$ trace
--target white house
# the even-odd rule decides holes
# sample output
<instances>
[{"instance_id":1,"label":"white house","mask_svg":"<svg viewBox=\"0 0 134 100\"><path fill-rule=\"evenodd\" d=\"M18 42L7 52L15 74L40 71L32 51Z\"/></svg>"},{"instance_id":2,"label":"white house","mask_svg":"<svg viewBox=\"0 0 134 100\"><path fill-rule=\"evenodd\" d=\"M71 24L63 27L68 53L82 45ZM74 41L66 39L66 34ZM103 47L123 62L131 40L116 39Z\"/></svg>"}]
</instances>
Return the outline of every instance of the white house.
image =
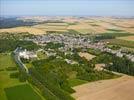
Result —
<instances>
[{"instance_id":1,"label":"white house","mask_svg":"<svg viewBox=\"0 0 134 100\"><path fill-rule=\"evenodd\" d=\"M27 59L33 58L37 58L37 57L36 53L29 51L28 51L25 49L24 51L20 51L19 54L20 57Z\"/></svg>"}]
</instances>

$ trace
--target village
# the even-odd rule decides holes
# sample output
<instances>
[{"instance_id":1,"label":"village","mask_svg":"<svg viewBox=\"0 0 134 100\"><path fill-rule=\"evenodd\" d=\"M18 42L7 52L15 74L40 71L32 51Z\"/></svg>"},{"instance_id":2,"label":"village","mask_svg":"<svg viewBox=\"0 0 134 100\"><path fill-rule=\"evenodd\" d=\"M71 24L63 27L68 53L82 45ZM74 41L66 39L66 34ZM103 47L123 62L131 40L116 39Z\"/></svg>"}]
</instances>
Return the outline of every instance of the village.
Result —
<instances>
[{"instance_id":1,"label":"village","mask_svg":"<svg viewBox=\"0 0 134 100\"><path fill-rule=\"evenodd\" d=\"M82 36L78 34L79 35L74 34L76 35L62 34L58 34L54 33L56 34L39 35L38 35L33 38L27 38L24 40L31 41L32 41L37 44L42 46L46 46L47 44L51 42L52 43L58 43L63 44L62 46L58 47L58 50L65 53L65 54L69 53L73 53L72 51L76 48L81 48L81 52L85 52L86 53L88 48L91 48L96 50L100 50L101 52L105 52L113 54L118 57L126 57L133 62L134 62L134 55L130 53L124 51L124 49L120 48L121 49L114 50L110 48L107 47L108 43L103 41L94 42L92 41L92 37L85 35ZM28 59L32 57L38 57L34 54L36 53L29 53L29 51L23 51L20 53L20 57L21 56ZM44 50L43 50L47 55L48 56L56 56L56 54L55 50L51 48L51 49L49 48Z\"/></svg>"}]
</instances>

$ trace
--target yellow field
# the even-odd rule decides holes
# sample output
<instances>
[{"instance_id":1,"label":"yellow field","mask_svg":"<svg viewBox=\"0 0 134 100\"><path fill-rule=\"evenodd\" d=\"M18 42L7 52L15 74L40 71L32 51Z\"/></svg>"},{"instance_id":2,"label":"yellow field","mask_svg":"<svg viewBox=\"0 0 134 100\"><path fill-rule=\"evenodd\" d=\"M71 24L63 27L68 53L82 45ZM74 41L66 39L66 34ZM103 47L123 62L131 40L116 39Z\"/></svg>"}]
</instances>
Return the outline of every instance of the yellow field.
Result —
<instances>
[{"instance_id":1,"label":"yellow field","mask_svg":"<svg viewBox=\"0 0 134 100\"><path fill-rule=\"evenodd\" d=\"M28 32L32 34L44 34L48 31L59 31L66 32L70 29L72 29L79 32L83 34L99 34L109 32L107 29L111 29L122 30L125 32L129 32L134 34L134 19L116 19L108 17L94 17L92 18L88 17L85 19L73 17L55 17L54 20L57 18L57 20L60 20L64 22L59 23L61 22L56 23L56 22L51 23L47 23L35 25L30 27L20 27L4 29L0 29L0 32L13 32L17 33L24 32ZM45 17L45 19L38 17L40 18L36 17L32 19L35 20L42 20L42 21L47 19L47 17ZM31 20L32 18L25 19L24 17L24 20ZM48 18L49 20L53 20L52 18ZM68 24L70 23L75 23L73 24Z\"/></svg>"},{"instance_id":2,"label":"yellow field","mask_svg":"<svg viewBox=\"0 0 134 100\"><path fill-rule=\"evenodd\" d=\"M34 35L41 34L45 34L47 32L45 31L40 29L29 27L15 27L15 28L1 29L0 28L0 33L3 32L15 33L28 32L31 34L36 34Z\"/></svg>"},{"instance_id":3,"label":"yellow field","mask_svg":"<svg viewBox=\"0 0 134 100\"><path fill-rule=\"evenodd\" d=\"M134 77L128 76L123 76L121 77L116 79L104 80L93 82L91 82L77 86L73 87L73 88L76 92L71 95L77 100L133 100L134 90L133 83L134 85Z\"/></svg>"}]
</instances>

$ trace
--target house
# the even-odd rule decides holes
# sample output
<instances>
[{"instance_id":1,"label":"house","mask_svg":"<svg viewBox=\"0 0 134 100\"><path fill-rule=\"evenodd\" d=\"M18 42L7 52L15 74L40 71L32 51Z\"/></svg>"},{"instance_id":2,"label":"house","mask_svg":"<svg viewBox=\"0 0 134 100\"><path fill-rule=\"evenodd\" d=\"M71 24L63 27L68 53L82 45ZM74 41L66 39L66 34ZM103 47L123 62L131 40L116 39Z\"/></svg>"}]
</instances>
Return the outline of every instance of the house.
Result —
<instances>
[{"instance_id":1,"label":"house","mask_svg":"<svg viewBox=\"0 0 134 100\"><path fill-rule=\"evenodd\" d=\"M20 50L19 55L20 57L26 59L37 58L37 57L36 53L35 53L31 51L27 51L26 49L21 51Z\"/></svg>"}]
</instances>

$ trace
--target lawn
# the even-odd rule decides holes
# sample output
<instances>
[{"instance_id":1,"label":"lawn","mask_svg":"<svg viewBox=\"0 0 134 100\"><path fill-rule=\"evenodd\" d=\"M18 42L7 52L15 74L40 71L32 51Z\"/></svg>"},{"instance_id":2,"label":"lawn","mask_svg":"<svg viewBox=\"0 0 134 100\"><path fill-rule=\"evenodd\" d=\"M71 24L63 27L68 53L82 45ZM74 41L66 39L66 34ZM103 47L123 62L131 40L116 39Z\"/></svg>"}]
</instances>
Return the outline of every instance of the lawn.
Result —
<instances>
[{"instance_id":1,"label":"lawn","mask_svg":"<svg viewBox=\"0 0 134 100\"><path fill-rule=\"evenodd\" d=\"M22 84L24 85L20 85L12 87L6 88L5 90L8 100L42 100L40 96L27 84Z\"/></svg>"},{"instance_id":2,"label":"lawn","mask_svg":"<svg viewBox=\"0 0 134 100\"><path fill-rule=\"evenodd\" d=\"M83 84L89 82L87 81L78 79L74 78L76 79L68 79L68 81L71 87Z\"/></svg>"}]
</instances>

